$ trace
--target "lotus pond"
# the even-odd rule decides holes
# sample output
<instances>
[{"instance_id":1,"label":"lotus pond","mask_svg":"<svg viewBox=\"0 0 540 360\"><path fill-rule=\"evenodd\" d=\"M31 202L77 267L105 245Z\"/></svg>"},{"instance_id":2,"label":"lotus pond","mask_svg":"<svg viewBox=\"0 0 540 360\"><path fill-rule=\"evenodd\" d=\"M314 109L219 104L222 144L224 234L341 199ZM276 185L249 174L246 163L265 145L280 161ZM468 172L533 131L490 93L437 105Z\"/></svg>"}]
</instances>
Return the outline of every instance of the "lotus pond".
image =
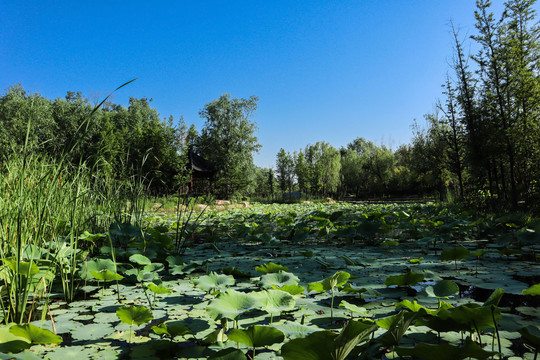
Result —
<instances>
[{"instance_id":1,"label":"lotus pond","mask_svg":"<svg viewBox=\"0 0 540 360\"><path fill-rule=\"evenodd\" d=\"M298 204L294 205L256 205L248 208L225 211L205 211L201 215L149 212L139 227L128 224L115 224L104 234L80 234L87 250L78 249L77 295L68 303L62 295L59 269L47 267L47 262L37 256L27 261L26 281L32 281L34 294L26 314L28 324L17 325L5 320L0 330L0 359L172 359L398 359L523 359L535 359L540 348L540 222L519 213L495 218L429 204L394 205L330 204ZM7 259L3 265L5 271L11 265Z\"/></svg>"}]
</instances>

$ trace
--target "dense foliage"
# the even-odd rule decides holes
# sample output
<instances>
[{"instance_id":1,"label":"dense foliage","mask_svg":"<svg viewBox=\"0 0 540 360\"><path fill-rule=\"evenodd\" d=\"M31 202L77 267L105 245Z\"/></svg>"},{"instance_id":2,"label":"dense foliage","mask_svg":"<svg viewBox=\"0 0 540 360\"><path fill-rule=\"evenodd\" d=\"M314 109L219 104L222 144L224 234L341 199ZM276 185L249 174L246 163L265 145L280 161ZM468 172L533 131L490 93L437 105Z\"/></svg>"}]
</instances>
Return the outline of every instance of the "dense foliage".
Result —
<instances>
[{"instance_id":1,"label":"dense foliage","mask_svg":"<svg viewBox=\"0 0 540 360\"><path fill-rule=\"evenodd\" d=\"M64 247L70 236L24 244L20 265L11 257L3 257L0 275L10 295L25 295L11 290L25 282L28 306L18 318L13 318L11 298L5 294L1 297L5 325L0 326L0 352L23 358L59 358L67 355L107 358L217 358L228 355L236 359L259 358L305 359L308 353L315 359L376 359L417 357L431 359L533 358L540 348L538 267L540 222L519 213L500 217L481 217L474 212L432 204L418 205L366 205L344 204L323 204L261 205L229 211L208 210L196 221L189 220L189 213L146 212L138 226L114 222L106 233L85 231ZM190 246L179 256L176 236L178 227L185 229ZM71 284L73 292L62 291Z\"/></svg>"}]
</instances>

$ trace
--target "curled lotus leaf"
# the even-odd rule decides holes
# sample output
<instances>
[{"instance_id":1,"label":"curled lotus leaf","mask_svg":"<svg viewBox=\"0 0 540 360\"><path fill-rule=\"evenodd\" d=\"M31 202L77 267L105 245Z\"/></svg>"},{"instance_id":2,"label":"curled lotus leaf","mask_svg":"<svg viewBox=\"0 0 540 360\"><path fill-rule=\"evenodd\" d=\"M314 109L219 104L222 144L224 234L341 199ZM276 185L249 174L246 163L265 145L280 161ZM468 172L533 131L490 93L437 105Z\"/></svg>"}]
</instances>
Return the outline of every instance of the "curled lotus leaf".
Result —
<instances>
[{"instance_id":1,"label":"curled lotus leaf","mask_svg":"<svg viewBox=\"0 0 540 360\"><path fill-rule=\"evenodd\" d=\"M206 312L212 319L217 320L223 318L234 320L240 315L259 306L259 299L253 295L230 289L225 292L221 293L218 298L213 300L206 308Z\"/></svg>"},{"instance_id":2,"label":"curled lotus leaf","mask_svg":"<svg viewBox=\"0 0 540 360\"><path fill-rule=\"evenodd\" d=\"M200 289L208 292L212 290L222 290L226 288L235 284L234 276L230 275L216 274L215 272L211 272L209 275L202 276L197 279L193 280L194 284Z\"/></svg>"},{"instance_id":3,"label":"curled lotus leaf","mask_svg":"<svg viewBox=\"0 0 540 360\"><path fill-rule=\"evenodd\" d=\"M290 272L278 271L280 272L267 274L262 276L259 285L264 288L270 288L275 285L280 287L286 285L297 285L300 280L297 276Z\"/></svg>"}]
</instances>

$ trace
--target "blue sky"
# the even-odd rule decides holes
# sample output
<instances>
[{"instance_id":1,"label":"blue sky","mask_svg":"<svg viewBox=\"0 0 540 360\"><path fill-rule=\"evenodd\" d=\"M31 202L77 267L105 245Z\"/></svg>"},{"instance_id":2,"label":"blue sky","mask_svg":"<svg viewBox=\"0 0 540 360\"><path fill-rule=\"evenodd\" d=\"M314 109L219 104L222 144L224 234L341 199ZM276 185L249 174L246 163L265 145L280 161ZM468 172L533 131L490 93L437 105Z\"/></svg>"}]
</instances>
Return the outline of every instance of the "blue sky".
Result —
<instances>
[{"instance_id":1,"label":"blue sky","mask_svg":"<svg viewBox=\"0 0 540 360\"><path fill-rule=\"evenodd\" d=\"M153 98L152 104L163 117L183 115L187 125L194 123L200 131L204 123L197 113L205 104L225 93L238 97L260 96L259 106L254 118L259 128L257 135L263 147L254 159L257 166L272 167L280 147L292 152L318 141L326 141L338 148L360 137L394 148L411 140L411 125L414 119L421 121L424 114L433 111L452 58L452 40L449 24L451 19L460 30L463 38L474 33L474 0L284 1L118 1L5 1L0 12L0 86L3 90L18 82L26 89L49 98L64 97L67 91L80 91L89 98L103 97L122 83L138 76L136 81L114 95L113 102L126 105L130 96ZM503 1L495 1L494 12L500 10Z\"/></svg>"}]
</instances>

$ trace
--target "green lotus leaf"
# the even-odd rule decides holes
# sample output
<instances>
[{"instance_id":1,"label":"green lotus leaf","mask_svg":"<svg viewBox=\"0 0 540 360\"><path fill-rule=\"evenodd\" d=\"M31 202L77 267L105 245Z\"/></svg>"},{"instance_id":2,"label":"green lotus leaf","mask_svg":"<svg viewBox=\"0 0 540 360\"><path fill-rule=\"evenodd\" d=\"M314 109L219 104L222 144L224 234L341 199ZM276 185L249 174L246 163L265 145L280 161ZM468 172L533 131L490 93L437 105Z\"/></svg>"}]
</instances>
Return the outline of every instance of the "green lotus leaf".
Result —
<instances>
[{"instance_id":1,"label":"green lotus leaf","mask_svg":"<svg viewBox=\"0 0 540 360\"><path fill-rule=\"evenodd\" d=\"M245 344L249 347L258 348L256 347L268 346L273 344L282 342L284 339L284 335L281 331L276 328L270 326L254 325L249 327L245 330L237 329L232 329L228 334L228 338L233 341Z\"/></svg>"},{"instance_id":2,"label":"green lotus leaf","mask_svg":"<svg viewBox=\"0 0 540 360\"><path fill-rule=\"evenodd\" d=\"M286 360L326 360L330 359L337 360L344 360L358 344L369 339L371 334L377 329L377 325L369 321L359 321L349 320L339 335L329 331L321 331L313 333L304 338L294 339L283 345L281 349L281 355Z\"/></svg>"},{"instance_id":3,"label":"green lotus leaf","mask_svg":"<svg viewBox=\"0 0 540 360\"><path fill-rule=\"evenodd\" d=\"M310 258L313 257L314 253L314 252L310 250L306 250L304 251L298 251L299 254L306 258Z\"/></svg>"},{"instance_id":4,"label":"green lotus leaf","mask_svg":"<svg viewBox=\"0 0 540 360\"><path fill-rule=\"evenodd\" d=\"M292 285L284 285L280 287L276 285L272 285L272 289L284 291L294 296L297 295L301 295L305 293L305 288L303 287L304 286L291 284Z\"/></svg>"},{"instance_id":5,"label":"green lotus leaf","mask_svg":"<svg viewBox=\"0 0 540 360\"><path fill-rule=\"evenodd\" d=\"M457 246L459 247L449 248L444 248L440 256L440 260L451 261L453 261L467 258L470 254L469 250L462 246Z\"/></svg>"},{"instance_id":6,"label":"green lotus leaf","mask_svg":"<svg viewBox=\"0 0 540 360\"><path fill-rule=\"evenodd\" d=\"M245 355L241 350L232 348L226 348L215 353L208 357L208 359L219 360L246 360L246 356Z\"/></svg>"},{"instance_id":7,"label":"green lotus leaf","mask_svg":"<svg viewBox=\"0 0 540 360\"><path fill-rule=\"evenodd\" d=\"M425 310L421 309L417 312L411 312L402 310L396 315L386 318L381 319L376 322L380 327L387 329L387 332L379 337L379 341L385 346L394 346L398 345L410 326L419 318L426 315Z\"/></svg>"},{"instance_id":8,"label":"green lotus leaf","mask_svg":"<svg viewBox=\"0 0 540 360\"><path fill-rule=\"evenodd\" d=\"M96 279L100 281L114 281L123 279L123 276L114 272L113 272L108 269L103 269L105 270L97 271L90 271L91 275Z\"/></svg>"},{"instance_id":9,"label":"green lotus leaf","mask_svg":"<svg viewBox=\"0 0 540 360\"><path fill-rule=\"evenodd\" d=\"M395 304L395 308L403 307L407 308L412 311L415 312L422 310L426 311L428 314L432 312L432 310L428 309L421 305L416 302L418 301L411 302L410 300L404 299L404 300L400 302Z\"/></svg>"},{"instance_id":10,"label":"green lotus leaf","mask_svg":"<svg viewBox=\"0 0 540 360\"><path fill-rule=\"evenodd\" d=\"M212 272L208 275L202 276L197 279L194 279L193 282L198 288L204 291L210 292L212 290L221 290L225 289L229 286L235 285L235 278L231 275L216 274L215 272Z\"/></svg>"},{"instance_id":11,"label":"green lotus leaf","mask_svg":"<svg viewBox=\"0 0 540 360\"><path fill-rule=\"evenodd\" d=\"M80 277L86 280L90 280L94 278L91 274L91 270L97 272L107 269L112 272L116 272L116 267L114 262L110 259L105 259L98 258L85 262L81 263L81 268L79 272Z\"/></svg>"},{"instance_id":12,"label":"green lotus leaf","mask_svg":"<svg viewBox=\"0 0 540 360\"><path fill-rule=\"evenodd\" d=\"M16 336L24 337L31 341L32 344L48 345L49 344L59 344L63 341L61 337L46 329L42 329L31 324L27 324L23 325L14 325L9 328L9 331Z\"/></svg>"},{"instance_id":13,"label":"green lotus leaf","mask_svg":"<svg viewBox=\"0 0 540 360\"><path fill-rule=\"evenodd\" d=\"M357 321L353 320L349 320L345 326L339 334L334 340L333 349L334 347L332 359L337 359L344 360L355 347L360 343L369 340L372 333L376 331L378 327L377 324L369 320L363 320Z\"/></svg>"},{"instance_id":14,"label":"green lotus leaf","mask_svg":"<svg viewBox=\"0 0 540 360\"><path fill-rule=\"evenodd\" d=\"M540 295L540 284L537 284L533 285L529 288L522 291L522 294L525 295L531 295L536 296Z\"/></svg>"},{"instance_id":15,"label":"green lotus leaf","mask_svg":"<svg viewBox=\"0 0 540 360\"><path fill-rule=\"evenodd\" d=\"M341 292L344 292L350 294L356 294L363 293L367 291L367 289L363 287L360 287L352 285L349 282L342 287L340 289Z\"/></svg>"},{"instance_id":16,"label":"green lotus leaf","mask_svg":"<svg viewBox=\"0 0 540 360\"><path fill-rule=\"evenodd\" d=\"M385 285L388 286L394 285L401 286L411 286L416 284L424 280L424 275L420 273L415 273L411 271L401 275L390 276L385 279Z\"/></svg>"},{"instance_id":17,"label":"green lotus leaf","mask_svg":"<svg viewBox=\"0 0 540 360\"><path fill-rule=\"evenodd\" d=\"M275 325L270 325L278 329L284 333L286 337L293 339L296 338L302 338L312 333L317 332L323 330L317 326L309 325L304 325L299 323L293 322L287 322L287 323Z\"/></svg>"},{"instance_id":18,"label":"green lotus leaf","mask_svg":"<svg viewBox=\"0 0 540 360\"><path fill-rule=\"evenodd\" d=\"M444 320L450 319L461 324L464 331L482 331L489 328L494 328L493 317L495 317L495 320L502 318L500 309L494 305L488 306L481 306L477 304L471 303L446 310L438 312L438 317ZM493 315L492 312L492 306L493 308Z\"/></svg>"},{"instance_id":19,"label":"green lotus leaf","mask_svg":"<svg viewBox=\"0 0 540 360\"><path fill-rule=\"evenodd\" d=\"M240 292L230 289L225 292L221 293L218 298L213 300L206 308L206 311L211 318L215 320L223 318L234 320L240 315L245 312L253 309L259 306L259 302L257 298L250 294Z\"/></svg>"},{"instance_id":20,"label":"green lotus leaf","mask_svg":"<svg viewBox=\"0 0 540 360\"><path fill-rule=\"evenodd\" d=\"M129 257L129 261L138 265L140 265L142 266L151 264L151 260L147 257L141 254L134 254Z\"/></svg>"},{"instance_id":21,"label":"green lotus leaf","mask_svg":"<svg viewBox=\"0 0 540 360\"><path fill-rule=\"evenodd\" d=\"M10 327L14 325L9 325L5 326L0 326L0 352L18 353L26 349L30 348L31 344L31 340L25 336L18 336L14 334L10 331Z\"/></svg>"},{"instance_id":22,"label":"green lotus leaf","mask_svg":"<svg viewBox=\"0 0 540 360\"><path fill-rule=\"evenodd\" d=\"M152 329L157 335L166 334L173 338L177 336L182 336L193 334L193 331L187 327L183 321L168 321L157 326L153 326Z\"/></svg>"},{"instance_id":23,"label":"green lotus leaf","mask_svg":"<svg viewBox=\"0 0 540 360\"><path fill-rule=\"evenodd\" d=\"M277 290L264 290L257 293L260 299L261 309L273 315L278 315L285 311L289 311L294 309L296 302L293 296L285 291Z\"/></svg>"},{"instance_id":24,"label":"green lotus leaf","mask_svg":"<svg viewBox=\"0 0 540 360\"><path fill-rule=\"evenodd\" d=\"M339 305L340 306L345 308L350 311L354 313L360 313L364 315L367 315L367 309L363 308L365 307L360 307L356 305L350 303L344 300L342 300Z\"/></svg>"},{"instance_id":25,"label":"green lotus leaf","mask_svg":"<svg viewBox=\"0 0 540 360\"><path fill-rule=\"evenodd\" d=\"M171 292L171 290L165 287L154 284L156 283L151 282L146 285L149 290L156 294L170 294Z\"/></svg>"},{"instance_id":26,"label":"green lotus leaf","mask_svg":"<svg viewBox=\"0 0 540 360\"><path fill-rule=\"evenodd\" d=\"M421 343L413 348L401 347L395 348L399 356L409 356L418 357L429 360L459 360L469 358L479 359L482 360L487 359L497 354L497 352L486 351L469 339L467 339L464 346L457 346L445 343L436 345L432 344Z\"/></svg>"},{"instance_id":27,"label":"green lotus leaf","mask_svg":"<svg viewBox=\"0 0 540 360\"><path fill-rule=\"evenodd\" d=\"M40 272L39 266L33 261L27 262L29 261L18 261L18 273L17 270L17 263L16 259L12 258L7 259L3 259L4 263L11 269L13 273L19 274L24 276L28 276L32 277Z\"/></svg>"},{"instance_id":28,"label":"green lotus leaf","mask_svg":"<svg viewBox=\"0 0 540 360\"><path fill-rule=\"evenodd\" d=\"M288 268L285 266L273 263L274 262L269 262L269 263L254 267L256 271L263 274L276 273L280 271L288 272Z\"/></svg>"},{"instance_id":29,"label":"green lotus leaf","mask_svg":"<svg viewBox=\"0 0 540 360\"><path fill-rule=\"evenodd\" d=\"M497 290L496 288L493 292L484 303L483 306L488 306L493 305L498 306L499 303L504 293L504 290L499 288Z\"/></svg>"},{"instance_id":30,"label":"green lotus leaf","mask_svg":"<svg viewBox=\"0 0 540 360\"><path fill-rule=\"evenodd\" d=\"M11 354L0 353L0 359L3 360L41 360L44 358L40 357L39 357L29 350L25 350L21 352L16 354L9 353Z\"/></svg>"},{"instance_id":31,"label":"green lotus leaf","mask_svg":"<svg viewBox=\"0 0 540 360\"><path fill-rule=\"evenodd\" d=\"M321 331L315 332L303 338L299 338L293 339L286 343L281 348L281 356L286 360L327 360L332 359L332 345L335 339L338 335L330 331L325 330Z\"/></svg>"},{"instance_id":32,"label":"green lotus leaf","mask_svg":"<svg viewBox=\"0 0 540 360\"><path fill-rule=\"evenodd\" d=\"M114 328L108 324L98 323L96 324L87 324L76 328L71 331L71 334L74 340L94 340L103 339L106 335L110 335L114 332Z\"/></svg>"},{"instance_id":33,"label":"green lotus leaf","mask_svg":"<svg viewBox=\"0 0 540 360\"><path fill-rule=\"evenodd\" d=\"M234 267L230 267L228 268L224 268L222 269L222 273L226 275L232 275L235 279L240 278L245 278L247 279L251 277L249 274L242 271Z\"/></svg>"},{"instance_id":34,"label":"green lotus leaf","mask_svg":"<svg viewBox=\"0 0 540 360\"><path fill-rule=\"evenodd\" d=\"M129 305L127 306L123 306L117 309L116 313L119 319L124 323L130 325L134 325L139 326L146 323L150 322L153 318L152 312L143 306L137 306Z\"/></svg>"},{"instance_id":35,"label":"green lotus leaf","mask_svg":"<svg viewBox=\"0 0 540 360\"><path fill-rule=\"evenodd\" d=\"M308 292L314 291L319 293L332 290L335 286L336 287L342 286L346 284L350 276L350 274L346 272L342 271L338 271L333 275L321 281L308 284Z\"/></svg>"},{"instance_id":36,"label":"green lotus leaf","mask_svg":"<svg viewBox=\"0 0 540 360\"><path fill-rule=\"evenodd\" d=\"M275 285L280 287L286 285L297 285L300 280L297 276L292 273L280 271L276 273L270 273L262 276L258 286L265 288L270 288Z\"/></svg>"},{"instance_id":37,"label":"green lotus leaf","mask_svg":"<svg viewBox=\"0 0 540 360\"><path fill-rule=\"evenodd\" d=\"M522 335L524 342L528 344L536 349L536 351L540 351L540 330L536 327L532 326L528 326L523 328L518 331Z\"/></svg>"},{"instance_id":38,"label":"green lotus leaf","mask_svg":"<svg viewBox=\"0 0 540 360\"><path fill-rule=\"evenodd\" d=\"M453 296L459 294L459 289L458 285L454 282L450 280L440 280L435 285L431 286L427 286L425 289L426 294L431 297L445 298Z\"/></svg>"}]
</instances>

